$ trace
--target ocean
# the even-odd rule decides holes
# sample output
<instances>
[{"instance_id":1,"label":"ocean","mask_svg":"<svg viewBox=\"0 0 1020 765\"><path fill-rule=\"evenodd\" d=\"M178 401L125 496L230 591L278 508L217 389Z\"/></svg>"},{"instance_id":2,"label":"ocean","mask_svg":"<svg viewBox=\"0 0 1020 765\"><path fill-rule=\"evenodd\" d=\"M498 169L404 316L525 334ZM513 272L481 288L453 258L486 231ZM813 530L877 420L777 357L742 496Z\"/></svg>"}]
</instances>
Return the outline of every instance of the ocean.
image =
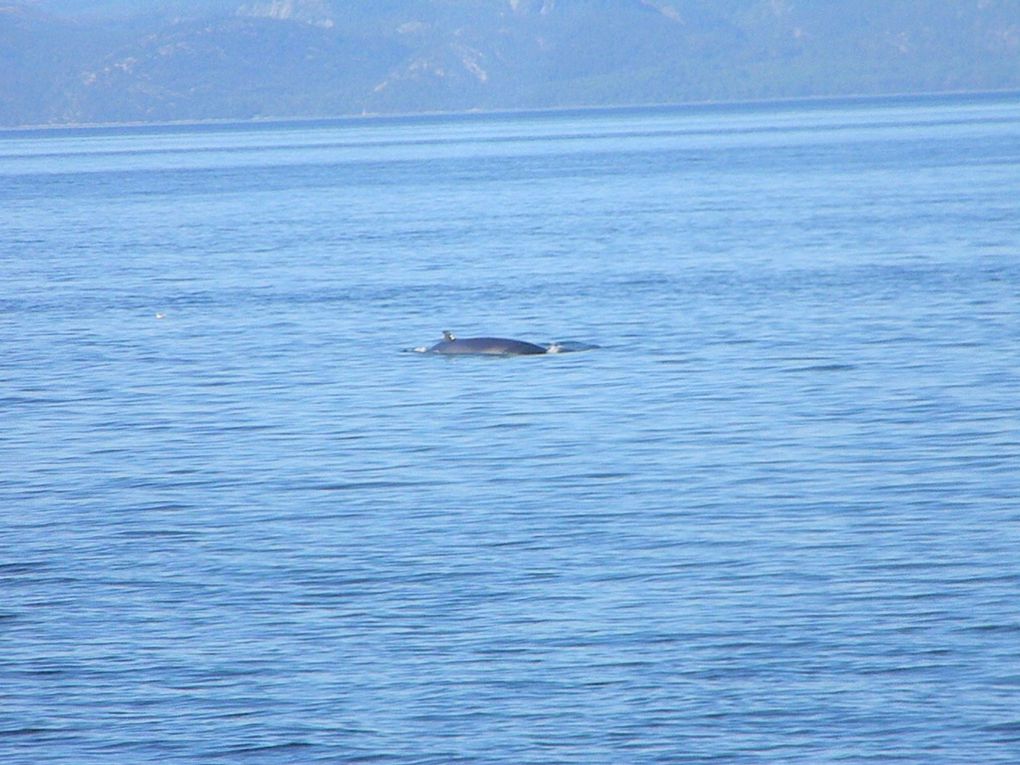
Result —
<instances>
[{"instance_id":1,"label":"ocean","mask_svg":"<svg viewBox=\"0 0 1020 765\"><path fill-rule=\"evenodd\" d=\"M122 763L436 763L1014 763L1020 761L1020 98L1004 94L294 122L2 131L0 146L0 760L7 765ZM593 348L579 352L516 357L443 356L405 352L438 341L443 330Z\"/></svg>"}]
</instances>

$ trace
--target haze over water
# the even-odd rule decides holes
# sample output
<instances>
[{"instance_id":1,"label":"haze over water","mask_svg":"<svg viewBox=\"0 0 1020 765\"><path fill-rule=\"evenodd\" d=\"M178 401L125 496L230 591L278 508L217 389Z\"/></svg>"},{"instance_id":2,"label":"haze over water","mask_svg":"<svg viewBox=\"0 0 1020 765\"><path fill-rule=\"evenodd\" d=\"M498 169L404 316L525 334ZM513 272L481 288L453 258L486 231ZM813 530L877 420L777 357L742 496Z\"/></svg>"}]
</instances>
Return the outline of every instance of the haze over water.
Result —
<instances>
[{"instance_id":1,"label":"haze over water","mask_svg":"<svg viewBox=\"0 0 1020 765\"><path fill-rule=\"evenodd\" d=\"M251 125L0 133L0 761L7 763L503 763L1016 762L1020 756L1020 102L997 96ZM515 358L437 357L401 351L437 341L442 331L599 345L590 352Z\"/></svg>"}]
</instances>

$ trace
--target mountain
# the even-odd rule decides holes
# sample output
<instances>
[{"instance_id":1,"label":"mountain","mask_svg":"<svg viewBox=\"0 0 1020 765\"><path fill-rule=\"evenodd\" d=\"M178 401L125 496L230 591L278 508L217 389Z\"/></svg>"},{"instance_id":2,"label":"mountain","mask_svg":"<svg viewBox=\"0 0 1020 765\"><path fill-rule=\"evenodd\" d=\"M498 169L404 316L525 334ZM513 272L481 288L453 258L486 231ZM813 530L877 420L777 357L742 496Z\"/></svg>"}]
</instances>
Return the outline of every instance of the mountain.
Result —
<instances>
[{"instance_id":1,"label":"mountain","mask_svg":"<svg viewBox=\"0 0 1020 765\"><path fill-rule=\"evenodd\" d=\"M149 0L0 0L0 125L17 125L328 116L354 114L735 100L916 92L1020 89L1020 2L1016 0L681 0L375 0L370 3L339 0Z\"/></svg>"}]
</instances>

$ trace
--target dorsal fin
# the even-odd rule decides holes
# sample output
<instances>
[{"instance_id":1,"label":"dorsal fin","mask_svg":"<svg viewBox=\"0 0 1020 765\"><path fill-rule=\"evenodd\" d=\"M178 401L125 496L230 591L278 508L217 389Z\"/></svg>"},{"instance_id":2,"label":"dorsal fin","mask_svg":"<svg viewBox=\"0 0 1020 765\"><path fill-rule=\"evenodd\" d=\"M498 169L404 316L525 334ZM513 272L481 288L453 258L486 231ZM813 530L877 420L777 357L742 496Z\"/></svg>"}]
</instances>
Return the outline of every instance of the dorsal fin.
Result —
<instances>
[{"instance_id":1,"label":"dorsal fin","mask_svg":"<svg viewBox=\"0 0 1020 765\"><path fill-rule=\"evenodd\" d=\"M448 330L443 330L443 339L446 341L454 341L456 338L452 332Z\"/></svg>"}]
</instances>

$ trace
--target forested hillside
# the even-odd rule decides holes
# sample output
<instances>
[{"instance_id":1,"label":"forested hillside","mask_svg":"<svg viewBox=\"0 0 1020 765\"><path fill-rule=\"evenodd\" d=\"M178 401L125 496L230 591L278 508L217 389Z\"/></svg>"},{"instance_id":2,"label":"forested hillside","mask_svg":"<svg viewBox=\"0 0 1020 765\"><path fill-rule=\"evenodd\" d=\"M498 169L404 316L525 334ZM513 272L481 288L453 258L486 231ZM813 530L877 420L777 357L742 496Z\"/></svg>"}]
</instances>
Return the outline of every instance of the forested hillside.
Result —
<instances>
[{"instance_id":1,"label":"forested hillside","mask_svg":"<svg viewBox=\"0 0 1020 765\"><path fill-rule=\"evenodd\" d=\"M588 0L161 0L145 3L122 0L8 0L0 9L0 125L325 116L376 113L668 103L913 92L1020 89L1020 0Z\"/></svg>"}]
</instances>

